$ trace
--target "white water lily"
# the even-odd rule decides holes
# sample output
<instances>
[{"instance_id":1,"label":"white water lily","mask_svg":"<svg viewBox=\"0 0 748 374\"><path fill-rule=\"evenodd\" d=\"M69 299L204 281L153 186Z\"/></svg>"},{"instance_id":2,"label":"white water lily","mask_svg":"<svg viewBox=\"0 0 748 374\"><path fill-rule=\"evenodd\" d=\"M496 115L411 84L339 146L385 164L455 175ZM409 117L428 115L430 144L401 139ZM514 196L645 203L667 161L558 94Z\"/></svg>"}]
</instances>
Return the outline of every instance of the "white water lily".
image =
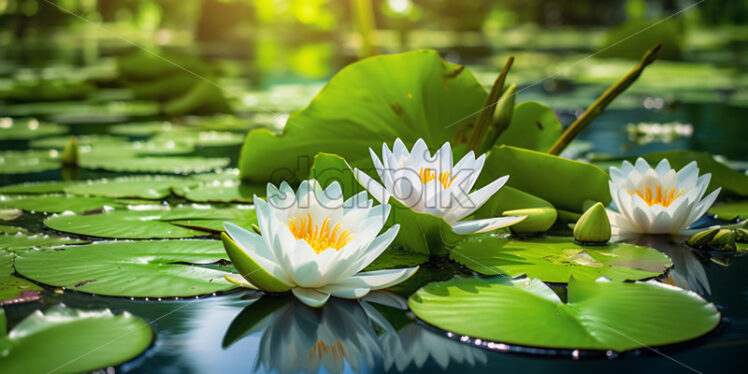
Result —
<instances>
[{"instance_id":1,"label":"white water lily","mask_svg":"<svg viewBox=\"0 0 748 374\"><path fill-rule=\"evenodd\" d=\"M450 142L446 143L432 156L424 140L418 139L410 152L400 139L396 139L391 152L386 143L382 147L382 160L370 149L372 160L383 185L374 180L361 170L355 169L356 179L381 203L385 203L392 197L414 211L430 214L444 219L458 235L485 232L512 225L523 220L526 216L510 216L464 221L459 221L472 214L478 209L506 183L508 175L497 179L475 192L468 194L475 184L484 165L485 155L475 158L473 151L468 152L457 164L453 164L453 156Z\"/></svg>"},{"instance_id":2,"label":"white water lily","mask_svg":"<svg viewBox=\"0 0 748 374\"><path fill-rule=\"evenodd\" d=\"M381 254L395 238L400 227L396 224L378 237L390 211L390 205L372 206L372 202L364 191L344 202L340 185L334 181L324 192L315 180L302 182L296 194L285 181L278 189L270 183L267 188L268 202L254 195L260 234L250 231L228 222L224 224L227 236L223 238L229 255L248 283L232 278L228 279L245 286L276 292L291 290L296 297L307 305L318 307L324 304L330 296L353 299L363 297L370 291L389 287L408 279L419 267L361 272ZM252 261L254 268L244 266L248 261Z\"/></svg>"},{"instance_id":3,"label":"white water lily","mask_svg":"<svg viewBox=\"0 0 748 374\"><path fill-rule=\"evenodd\" d=\"M704 198L703 196L710 182L711 174L707 173L699 177L699 170L695 161L690 163L677 172L671 168L667 159L662 159L654 170L644 159L639 158L634 165L625 160L620 169L611 166L609 186L612 199L619 212L608 210L608 216L615 232L619 234L632 233L648 233L653 234L676 233L688 227L703 215L716 199L722 188L718 188Z\"/></svg>"}]
</instances>

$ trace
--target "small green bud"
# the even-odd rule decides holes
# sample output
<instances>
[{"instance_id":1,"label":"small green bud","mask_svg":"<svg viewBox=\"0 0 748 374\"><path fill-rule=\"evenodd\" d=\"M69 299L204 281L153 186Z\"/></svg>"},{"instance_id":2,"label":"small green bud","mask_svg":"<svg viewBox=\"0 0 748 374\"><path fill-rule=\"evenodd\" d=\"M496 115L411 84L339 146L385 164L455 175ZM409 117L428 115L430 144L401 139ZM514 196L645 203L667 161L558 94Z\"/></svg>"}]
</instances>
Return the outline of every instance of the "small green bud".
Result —
<instances>
[{"instance_id":1,"label":"small green bud","mask_svg":"<svg viewBox=\"0 0 748 374\"><path fill-rule=\"evenodd\" d=\"M524 220L509 227L512 232L519 233L523 233L546 232L554 223L557 216L556 210L551 207L546 208L537 208L515 209L502 212L502 216L527 216Z\"/></svg>"},{"instance_id":2,"label":"small green bud","mask_svg":"<svg viewBox=\"0 0 748 374\"><path fill-rule=\"evenodd\" d=\"M736 241L739 242L744 243L748 243L748 230L747 230L743 228L740 228L735 230L736 234Z\"/></svg>"},{"instance_id":3,"label":"small green bud","mask_svg":"<svg viewBox=\"0 0 748 374\"><path fill-rule=\"evenodd\" d=\"M64 148L61 155L61 161L63 165L69 165L71 166L78 165L79 156L77 139L75 136L71 136L69 141Z\"/></svg>"},{"instance_id":4,"label":"small green bud","mask_svg":"<svg viewBox=\"0 0 748 374\"><path fill-rule=\"evenodd\" d=\"M714 237L710 242L709 245L712 249L722 251L733 251L738 250L735 241L736 235L735 231L727 229L721 229Z\"/></svg>"},{"instance_id":5,"label":"small green bud","mask_svg":"<svg viewBox=\"0 0 748 374\"><path fill-rule=\"evenodd\" d=\"M574 227L573 233L576 241L583 243L607 243L611 236L611 227L604 205L598 202L588 209L579 219Z\"/></svg>"},{"instance_id":6,"label":"small green bud","mask_svg":"<svg viewBox=\"0 0 748 374\"><path fill-rule=\"evenodd\" d=\"M719 231L718 227L708 229L697 233L690 238L687 243L694 247L702 247L708 244L714 237Z\"/></svg>"}]
</instances>

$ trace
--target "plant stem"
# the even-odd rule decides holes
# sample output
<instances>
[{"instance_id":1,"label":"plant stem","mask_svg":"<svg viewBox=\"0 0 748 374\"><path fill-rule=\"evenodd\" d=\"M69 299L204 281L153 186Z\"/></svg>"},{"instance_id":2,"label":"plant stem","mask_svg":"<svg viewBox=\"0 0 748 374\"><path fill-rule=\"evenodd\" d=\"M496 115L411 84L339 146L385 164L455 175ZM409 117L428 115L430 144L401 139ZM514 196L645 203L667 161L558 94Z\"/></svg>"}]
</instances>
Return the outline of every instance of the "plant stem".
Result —
<instances>
[{"instance_id":1,"label":"plant stem","mask_svg":"<svg viewBox=\"0 0 748 374\"><path fill-rule=\"evenodd\" d=\"M353 12L354 12L355 22L358 28L361 39L361 44L359 52L359 58L371 57L378 54L378 50L376 45L374 32L375 30L375 21L373 4L371 0L351 0Z\"/></svg>"},{"instance_id":2,"label":"plant stem","mask_svg":"<svg viewBox=\"0 0 748 374\"><path fill-rule=\"evenodd\" d=\"M467 145L469 150L478 151L478 149L483 142L483 139L490 124L495 110L497 102L503 89L507 75L514 61L514 57L512 55L507 61L504 67L500 73L487 97L478 119L474 127L472 135Z\"/></svg>"},{"instance_id":3,"label":"plant stem","mask_svg":"<svg viewBox=\"0 0 748 374\"><path fill-rule=\"evenodd\" d=\"M658 53L662 46L661 44L657 44L646 52L637 66L621 79L607 90L591 105L585 111L559 138L547 153L554 155L559 155L577 135L583 131L617 96L625 91L632 83L636 81L646 67L656 59Z\"/></svg>"}]
</instances>

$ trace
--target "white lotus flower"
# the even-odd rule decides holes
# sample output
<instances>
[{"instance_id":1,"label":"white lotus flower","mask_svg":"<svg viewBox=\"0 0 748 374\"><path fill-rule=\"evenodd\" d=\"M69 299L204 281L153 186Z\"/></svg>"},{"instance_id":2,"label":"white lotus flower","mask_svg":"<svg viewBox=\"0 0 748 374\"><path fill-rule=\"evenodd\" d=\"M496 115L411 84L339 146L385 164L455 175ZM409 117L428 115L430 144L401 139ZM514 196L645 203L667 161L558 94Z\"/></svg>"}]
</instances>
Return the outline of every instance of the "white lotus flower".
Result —
<instances>
[{"instance_id":1,"label":"white lotus flower","mask_svg":"<svg viewBox=\"0 0 748 374\"><path fill-rule=\"evenodd\" d=\"M396 139L391 152L385 142L382 147L382 160L370 149L372 159L383 186L358 169L354 169L357 179L380 203L386 203L391 196L413 211L426 213L443 218L459 234L485 232L512 225L523 220L527 216L511 216L465 221L459 221L472 214L502 187L510 176L503 176L475 192L468 194L476 182L485 163L485 154L476 159L472 151L468 152L457 164L453 165L453 158L450 142L445 143L432 157L423 139L417 140L410 153L400 139Z\"/></svg>"},{"instance_id":2,"label":"white lotus flower","mask_svg":"<svg viewBox=\"0 0 748 374\"><path fill-rule=\"evenodd\" d=\"M712 177L709 173L699 176L699 170L695 161L690 163L677 172L671 168L667 159L663 159L653 170L644 159L639 158L634 165L625 160L620 169L611 166L609 186L612 199L619 212L608 210L608 215L614 229L618 234L629 233L648 233L652 234L675 233L686 228L702 216L713 203L721 189L718 188L702 199Z\"/></svg>"},{"instance_id":3,"label":"white lotus flower","mask_svg":"<svg viewBox=\"0 0 748 374\"><path fill-rule=\"evenodd\" d=\"M318 307L324 304L330 296L345 298L361 298L370 291L389 287L408 279L419 267L361 272L386 249L398 233L399 226L395 225L378 237L390 211L390 206L385 204L372 207L372 200L367 199L367 194L362 192L344 202L340 185L335 181L324 192L315 180L302 182L296 194L286 182L282 183L279 189L269 183L267 189L268 203L254 195L260 235L228 222L224 224L227 236L223 237L229 255L248 283L234 278L228 279L245 286L263 289L263 285L272 284L264 290L275 292L291 290L296 297L307 305ZM257 268L251 271L241 268L250 259ZM230 250L233 244L239 250Z\"/></svg>"}]
</instances>

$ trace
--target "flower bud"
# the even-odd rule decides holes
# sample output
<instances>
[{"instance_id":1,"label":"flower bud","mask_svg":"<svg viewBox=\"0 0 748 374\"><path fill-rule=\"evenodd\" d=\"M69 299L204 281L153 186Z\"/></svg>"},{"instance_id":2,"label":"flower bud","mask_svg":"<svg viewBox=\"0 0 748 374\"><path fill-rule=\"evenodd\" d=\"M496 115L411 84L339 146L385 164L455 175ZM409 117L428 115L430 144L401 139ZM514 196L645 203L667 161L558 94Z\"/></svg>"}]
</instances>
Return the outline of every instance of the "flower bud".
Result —
<instances>
[{"instance_id":1,"label":"flower bud","mask_svg":"<svg viewBox=\"0 0 748 374\"><path fill-rule=\"evenodd\" d=\"M735 241L736 235L735 231L727 229L721 229L714 237L710 242L709 245L712 249L722 251L733 251L738 250Z\"/></svg>"},{"instance_id":2,"label":"flower bud","mask_svg":"<svg viewBox=\"0 0 748 374\"><path fill-rule=\"evenodd\" d=\"M604 205L598 202L587 210L579 219L574 227L573 233L576 241L583 243L607 243L611 236L611 227Z\"/></svg>"},{"instance_id":3,"label":"flower bud","mask_svg":"<svg viewBox=\"0 0 748 374\"><path fill-rule=\"evenodd\" d=\"M702 247L708 244L714 237L719 231L718 227L713 228L702 231L695 234L688 240L688 244L694 247Z\"/></svg>"}]
</instances>

